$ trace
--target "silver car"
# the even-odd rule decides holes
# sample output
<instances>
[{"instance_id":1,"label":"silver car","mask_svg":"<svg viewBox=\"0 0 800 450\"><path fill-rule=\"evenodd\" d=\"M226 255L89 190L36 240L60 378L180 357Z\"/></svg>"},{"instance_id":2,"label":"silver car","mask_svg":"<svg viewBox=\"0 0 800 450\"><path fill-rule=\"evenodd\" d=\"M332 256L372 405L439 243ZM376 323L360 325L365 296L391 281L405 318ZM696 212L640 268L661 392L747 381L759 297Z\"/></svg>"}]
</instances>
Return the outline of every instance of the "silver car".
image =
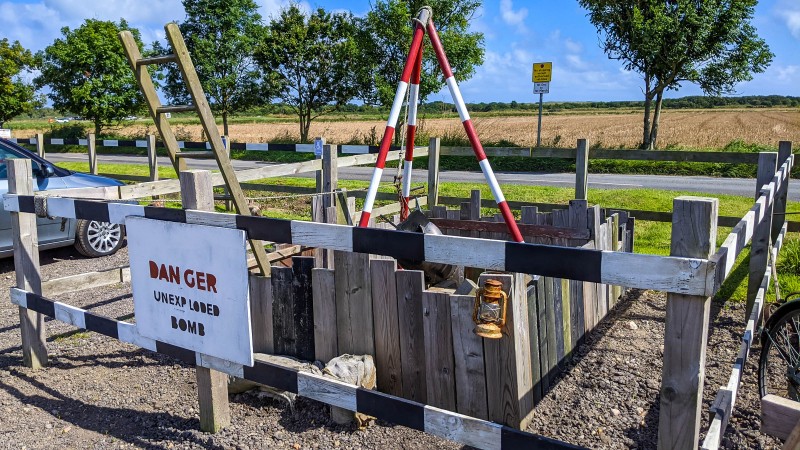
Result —
<instances>
[{"instance_id":1,"label":"silver car","mask_svg":"<svg viewBox=\"0 0 800 450\"><path fill-rule=\"evenodd\" d=\"M81 254L90 257L106 256L114 253L124 244L124 226L104 222L58 218L37 218L39 249L47 249L74 245ZM46 160L16 144L4 139L0 139L0 195L8 193L8 174L5 159L26 158L31 160L33 169L34 183L33 187L35 191L71 188L120 186L121 182L105 177L74 172L58 167ZM13 256L13 248L10 212L0 209L0 257Z\"/></svg>"}]
</instances>

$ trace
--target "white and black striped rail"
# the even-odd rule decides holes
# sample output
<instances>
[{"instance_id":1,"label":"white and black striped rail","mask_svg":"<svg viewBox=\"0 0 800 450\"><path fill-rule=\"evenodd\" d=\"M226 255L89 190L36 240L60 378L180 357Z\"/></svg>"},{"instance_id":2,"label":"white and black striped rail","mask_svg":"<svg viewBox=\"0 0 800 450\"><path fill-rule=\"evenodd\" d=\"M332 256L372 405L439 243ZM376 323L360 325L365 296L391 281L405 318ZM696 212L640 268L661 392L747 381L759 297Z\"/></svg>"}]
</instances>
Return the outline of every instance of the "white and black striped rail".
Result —
<instances>
[{"instance_id":1,"label":"white and black striped rail","mask_svg":"<svg viewBox=\"0 0 800 450\"><path fill-rule=\"evenodd\" d=\"M144 217L159 220L232 228L247 231L249 239L300 245L341 251L373 254L414 261L425 261L560 278L692 295L711 295L714 287L715 264L705 259L660 256L451 236L423 234L392 230L357 227L261 217L103 202L54 197L47 198L6 194L4 198L4 206L7 211L36 213L35 202L40 202L39 211L49 216L102 221L123 224L128 216Z\"/></svg>"},{"instance_id":2,"label":"white and black striped rail","mask_svg":"<svg viewBox=\"0 0 800 450\"><path fill-rule=\"evenodd\" d=\"M765 218L767 206L773 203L777 194L779 185L790 175L794 162L794 155L791 155L780 167L771 181L762 187L761 193L753 206L734 227L723 243L710 260L716 264L716 275L714 293L716 292L733 269L737 258L751 240L755 229Z\"/></svg>"},{"instance_id":3,"label":"white and black striped rail","mask_svg":"<svg viewBox=\"0 0 800 450\"><path fill-rule=\"evenodd\" d=\"M548 450L581 448L573 445L487 421L467 416L349 384L317 375L296 370L256 359L252 367L244 366L144 337L139 335L135 324L119 321L99 315L16 288L11 288L12 303L60 321L156 352L170 356L188 364L205 367L296 394L331 405L362 413L382 420L481 449L498 450L542 449Z\"/></svg>"},{"instance_id":4,"label":"white and black striped rail","mask_svg":"<svg viewBox=\"0 0 800 450\"><path fill-rule=\"evenodd\" d=\"M315 149L314 144L255 143L249 143L231 142L230 146L231 150L283 152L314 153ZM130 147L147 148L147 140L121 140L101 139L96 141L97 147ZM378 154L379 146L363 145L339 145L339 152L345 154ZM88 139L64 138L45 138L44 143L50 145L73 145L88 146ZM211 150L210 142L200 142L178 141L178 148L185 149ZM37 138L11 138L7 140L20 144L37 145ZM164 147L163 143L159 141L155 143L157 147ZM391 150L399 150L401 147L392 147Z\"/></svg>"}]
</instances>

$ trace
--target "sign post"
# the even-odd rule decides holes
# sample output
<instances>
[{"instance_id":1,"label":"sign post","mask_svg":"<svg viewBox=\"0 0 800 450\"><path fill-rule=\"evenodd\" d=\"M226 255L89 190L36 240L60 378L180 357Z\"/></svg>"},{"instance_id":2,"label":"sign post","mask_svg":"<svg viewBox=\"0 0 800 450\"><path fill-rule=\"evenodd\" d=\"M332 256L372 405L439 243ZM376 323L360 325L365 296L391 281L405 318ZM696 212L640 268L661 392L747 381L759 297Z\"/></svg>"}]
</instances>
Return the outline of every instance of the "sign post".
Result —
<instances>
[{"instance_id":1,"label":"sign post","mask_svg":"<svg viewBox=\"0 0 800 450\"><path fill-rule=\"evenodd\" d=\"M552 78L552 62L542 62L538 63L534 63L532 73L532 81L534 84L534 94L539 94L539 108L537 134L537 147L541 147L541 132L543 101L543 95L549 92L549 85Z\"/></svg>"}]
</instances>

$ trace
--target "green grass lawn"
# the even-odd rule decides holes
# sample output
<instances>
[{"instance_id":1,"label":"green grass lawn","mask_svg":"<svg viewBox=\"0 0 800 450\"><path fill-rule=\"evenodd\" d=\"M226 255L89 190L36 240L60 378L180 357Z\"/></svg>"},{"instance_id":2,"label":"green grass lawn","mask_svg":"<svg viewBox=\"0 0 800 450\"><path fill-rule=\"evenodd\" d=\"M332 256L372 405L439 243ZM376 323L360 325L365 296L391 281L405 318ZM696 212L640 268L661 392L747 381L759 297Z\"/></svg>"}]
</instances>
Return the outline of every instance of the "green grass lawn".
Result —
<instances>
[{"instance_id":1,"label":"green grass lawn","mask_svg":"<svg viewBox=\"0 0 800 450\"><path fill-rule=\"evenodd\" d=\"M603 190L589 189L589 204L597 204L606 208L672 212L673 198L680 196L698 196L693 192L641 189ZM662 222L637 221L635 228L635 253L669 255L671 224ZM309 220L310 216L310 200L306 197L296 197L284 194L255 191L247 191L248 197L278 197L263 201L266 213L272 217ZM509 185L503 185L504 192L507 200L560 204L567 205L574 194L573 188ZM800 237L795 233L790 233L781 252L779 278L783 294L800 291ZM717 296L738 301L745 299L749 259L749 250L744 250L729 278ZM753 206L753 199L749 197L710 194L705 196L719 199L719 215L741 217ZM480 189L483 198L491 198L491 192L485 183L463 183L443 182L440 188L440 196L468 198L472 189ZM104 164L100 166L101 174L113 176L149 176L148 167L140 165ZM313 179L290 177L254 181L256 183L313 188L316 184ZM368 188L368 182L339 180L339 187L350 190L362 190ZM88 163L66 162L57 165L72 170L88 172ZM177 177L172 167L161 166L158 175L163 179ZM721 245L731 231L731 227L718 227L717 245ZM787 212L800 212L800 202L788 202ZM393 185L384 184L379 192L395 193ZM491 208L484 208L483 214L492 214L499 211ZM361 208L362 200L357 199L357 207ZM783 263L784 258L791 263Z\"/></svg>"}]
</instances>

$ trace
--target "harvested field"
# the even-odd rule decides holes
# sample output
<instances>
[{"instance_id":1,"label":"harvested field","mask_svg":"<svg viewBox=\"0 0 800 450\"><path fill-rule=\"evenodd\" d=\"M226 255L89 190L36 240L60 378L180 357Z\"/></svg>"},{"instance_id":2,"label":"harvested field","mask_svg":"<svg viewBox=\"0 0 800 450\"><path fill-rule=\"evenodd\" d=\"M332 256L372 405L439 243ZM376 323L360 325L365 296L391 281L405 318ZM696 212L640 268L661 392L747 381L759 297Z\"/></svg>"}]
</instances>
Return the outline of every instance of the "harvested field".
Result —
<instances>
[{"instance_id":1,"label":"harvested field","mask_svg":"<svg viewBox=\"0 0 800 450\"><path fill-rule=\"evenodd\" d=\"M721 148L735 140L774 147L782 140L800 141L800 111L785 109L743 109L739 110L697 110L663 111L658 141L661 148L670 146L690 148ZM641 142L642 126L642 114L638 112L605 114L566 114L548 115L543 118L542 145L566 147L573 146L578 138L588 138L591 144L604 148L634 148ZM488 144L505 142L523 146L535 146L536 116L532 115L511 117L485 117L477 116L473 119L482 141ZM385 121L314 121L310 132L310 136L325 136L330 143L378 143L384 131ZM234 141L254 142L299 141L298 125L292 122L280 123L257 123L229 125ZM420 136L444 137L447 141L462 140L466 143L466 137L457 118L443 119L427 119L421 122ZM199 140L201 136L200 125L179 125L175 127L183 140ZM155 131L153 127L138 125L122 129L121 135L138 136ZM20 137L35 132L26 130L19 133Z\"/></svg>"}]
</instances>

